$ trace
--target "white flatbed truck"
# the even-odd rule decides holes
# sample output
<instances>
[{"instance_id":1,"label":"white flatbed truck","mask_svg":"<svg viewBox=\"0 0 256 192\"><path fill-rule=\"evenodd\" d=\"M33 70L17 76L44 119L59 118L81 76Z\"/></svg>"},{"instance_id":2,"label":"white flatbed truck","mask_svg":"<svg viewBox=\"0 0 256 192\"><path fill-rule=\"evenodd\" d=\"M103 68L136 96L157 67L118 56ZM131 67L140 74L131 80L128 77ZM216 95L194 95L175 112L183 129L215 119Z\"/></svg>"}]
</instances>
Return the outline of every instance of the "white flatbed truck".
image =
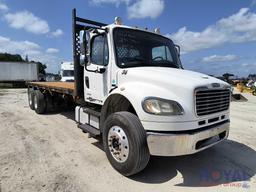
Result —
<instances>
[{"instance_id":1,"label":"white flatbed truck","mask_svg":"<svg viewBox=\"0 0 256 192\"><path fill-rule=\"evenodd\" d=\"M88 133L93 137L102 138L105 152L109 161L114 168L123 175L128 176L138 173L146 167L151 155L164 156L177 156L191 154L204 150L222 141L228 137L229 129L230 86L226 83L213 77L192 71L184 70L181 63L177 46L169 39L156 32L152 32L122 25L120 19L116 18L115 23L110 25L80 18L75 15L77 11L73 10L73 34L74 82L32 82L28 84L28 95L30 107L40 114L46 113L48 106L53 104L59 97L71 99L76 103L75 118L79 128Z\"/></svg>"},{"instance_id":2,"label":"white flatbed truck","mask_svg":"<svg viewBox=\"0 0 256 192\"><path fill-rule=\"evenodd\" d=\"M60 72L61 76L61 80L59 81L66 82L74 82L74 66L73 62L62 62L61 65L61 70Z\"/></svg>"}]
</instances>

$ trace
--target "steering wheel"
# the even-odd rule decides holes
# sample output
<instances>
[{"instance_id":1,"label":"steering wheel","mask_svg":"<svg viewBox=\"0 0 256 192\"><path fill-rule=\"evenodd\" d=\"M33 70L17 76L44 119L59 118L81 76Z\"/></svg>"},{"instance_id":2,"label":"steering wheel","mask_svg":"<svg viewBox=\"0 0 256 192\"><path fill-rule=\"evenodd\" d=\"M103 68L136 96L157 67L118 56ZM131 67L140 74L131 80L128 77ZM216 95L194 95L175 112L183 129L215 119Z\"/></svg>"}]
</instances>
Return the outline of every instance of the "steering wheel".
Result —
<instances>
[{"instance_id":1,"label":"steering wheel","mask_svg":"<svg viewBox=\"0 0 256 192\"><path fill-rule=\"evenodd\" d=\"M163 57L159 56L156 57L152 59L154 61L158 59L165 60Z\"/></svg>"}]
</instances>

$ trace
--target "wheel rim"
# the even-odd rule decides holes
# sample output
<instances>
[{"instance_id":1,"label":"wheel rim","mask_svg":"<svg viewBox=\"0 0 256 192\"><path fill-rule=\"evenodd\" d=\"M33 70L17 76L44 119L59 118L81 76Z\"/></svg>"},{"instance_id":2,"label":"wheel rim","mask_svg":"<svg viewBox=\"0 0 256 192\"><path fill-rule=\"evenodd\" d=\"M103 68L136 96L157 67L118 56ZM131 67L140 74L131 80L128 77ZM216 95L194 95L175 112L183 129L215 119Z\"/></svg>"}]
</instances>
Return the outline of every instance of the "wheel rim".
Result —
<instances>
[{"instance_id":1,"label":"wheel rim","mask_svg":"<svg viewBox=\"0 0 256 192\"><path fill-rule=\"evenodd\" d=\"M108 143L109 151L116 161L120 162L124 162L127 160L129 153L129 144L127 136L122 128L118 126L115 126L111 127L108 133Z\"/></svg>"},{"instance_id":2,"label":"wheel rim","mask_svg":"<svg viewBox=\"0 0 256 192\"><path fill-rule=\"evenodd\" d=\"M38 106L37 100L37 97L34 97L34 106L36 110Z\"/></svg>"}]
</instances>

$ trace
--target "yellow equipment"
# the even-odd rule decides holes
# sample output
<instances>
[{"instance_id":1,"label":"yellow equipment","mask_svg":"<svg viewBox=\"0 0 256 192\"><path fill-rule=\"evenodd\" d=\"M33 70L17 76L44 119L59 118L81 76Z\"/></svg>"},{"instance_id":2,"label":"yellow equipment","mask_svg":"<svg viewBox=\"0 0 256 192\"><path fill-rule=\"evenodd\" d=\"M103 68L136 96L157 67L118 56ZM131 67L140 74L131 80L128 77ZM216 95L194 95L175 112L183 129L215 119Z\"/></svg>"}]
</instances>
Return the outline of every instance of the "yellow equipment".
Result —
<instances>
[{"instance_id":1,"label":"yellow equipment","mask_svg":"<svg viewBox=\"0 0 256 192\"><path fill-rule=\"evenodd\" d=\"M253 89L250 88L245 86L243 83L237 83L237 89L242 93L253 93Z\"/></svg>"}]
</instances>

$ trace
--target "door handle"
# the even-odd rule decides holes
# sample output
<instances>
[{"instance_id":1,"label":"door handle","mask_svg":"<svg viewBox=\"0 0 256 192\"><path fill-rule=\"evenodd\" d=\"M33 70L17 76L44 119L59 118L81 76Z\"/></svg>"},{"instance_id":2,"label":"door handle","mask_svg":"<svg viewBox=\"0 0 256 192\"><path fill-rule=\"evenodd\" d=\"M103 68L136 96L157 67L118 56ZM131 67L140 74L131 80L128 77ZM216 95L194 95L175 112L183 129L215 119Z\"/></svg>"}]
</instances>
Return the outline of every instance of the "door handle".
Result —
<instances>
[{"instance_id":1,"label":"door handle","mask_svg":"<svg viewBox=\"0 0 256 192\"><path fill-rule=\"evenodd\" d=\"M88 89L89 89L89 77L87 76L85 76L85 84Z\"/></svg>"}]
</instances>

